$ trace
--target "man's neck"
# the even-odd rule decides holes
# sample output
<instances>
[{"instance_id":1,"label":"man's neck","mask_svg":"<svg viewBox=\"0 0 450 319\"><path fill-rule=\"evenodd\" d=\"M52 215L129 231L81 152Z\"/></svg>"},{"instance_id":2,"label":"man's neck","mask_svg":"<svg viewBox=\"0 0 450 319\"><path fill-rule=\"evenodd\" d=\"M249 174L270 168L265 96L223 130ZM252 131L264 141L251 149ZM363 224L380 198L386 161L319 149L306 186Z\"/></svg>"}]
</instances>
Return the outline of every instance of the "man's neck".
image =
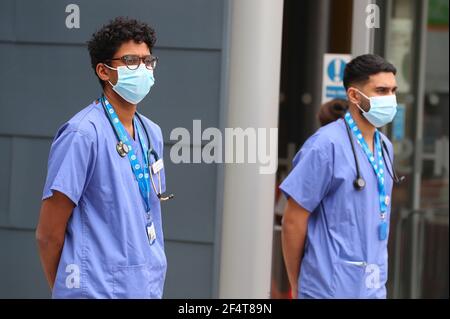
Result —
<instances>
[{"instance_id":1,"label":"man's neck","mask_svg":"<svg viewBox=\"0 0 450 319\"><path fill-rule=\"evenodd\" d=\"M350 107L350 112L352 117L355 121L358 127L362 134L364 139L368 145L371 151L373 152L374 138L374 136L376 129L367 119L362 116L358 108L355 106L354 108Z\"/></svg>"},{"instance_id":2,"label":"man's neck","mask_svg":"<svg viewBox=\"0 0 450 319\"><path fill-rule=\"evenodd\" d=\"M128 102L121 98L118 94L111 90L111 88L105 87L104 89L104 93L106 97L109 102L113 107L118 116L120 121L131 136L134 138L134 133L133 120L136 110L136 105Z\"/></svg>"}]
</instances>

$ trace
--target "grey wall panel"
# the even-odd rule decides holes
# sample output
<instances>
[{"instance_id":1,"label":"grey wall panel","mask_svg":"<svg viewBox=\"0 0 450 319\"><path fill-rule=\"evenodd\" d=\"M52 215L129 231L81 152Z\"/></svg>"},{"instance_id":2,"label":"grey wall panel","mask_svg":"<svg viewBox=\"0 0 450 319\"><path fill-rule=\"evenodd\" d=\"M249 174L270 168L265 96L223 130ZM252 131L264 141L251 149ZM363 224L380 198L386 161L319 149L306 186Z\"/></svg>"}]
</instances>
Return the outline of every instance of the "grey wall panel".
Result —
<instances>
[{"instance_id":1,"label":"grey wall panel","mask_svg":"<svg viewBox=\"0 0 450 319\"><path fill-rule=\"evenodd\" d=\"M2 72L0 79L0 86L2 90L0 97L0 105L2 112L0 119L0 134L43 136L51 137L55 135L57 128L83 107L88 105L100 92L98 84L90 68L88 54L85 48L80 46L51 46L0 44L0 68Z\"/></svg>"},{"instance_id":2,"label":"grey wall panel","mask_svg":"<svg viewBox=\"0 0 450 319\"><path fill-rule=\"evenodd\" d=\"M29 45L21 45L0 43L0 69L3 75L0 79L1 92L0 97L0 106L2 110L0 120L0 134L20 134L53 137L59 126L101 94L101 88L91 68L87 48L83 46ZM156 50L162 61L155 72L156 82L150 94L140 105L140 111L159 124L163 130L166 141L172 129L176 127L185 127L191 130L193 119L201 119L203 127L217 127L220 79L220 51L168 50Z\"/></svg>"},{"instance_id":3,"label":"grey wall panel","mask_svg":"<svg viewBox=\"0 0 450 319\"><path fill-rule=\"evenodd\" d=\"M10 183L11 177L11 137L4 137L0 136L0 150L2 151L2 155L0 157L0 225L9 225L9 220L8 216L9 208Z\"/></svg>"},{"instance_id":4,"label":"grey wall panel","mask_svg":"<svg viewBox=\"0 0 450 319\"><path fill-rule=\"evenodd\" d=\"M2 0L0 8L0 40L13 41L15 36L14 27L14 13L15 7L14 0Z\"/></svg>"},{"instance_id":5,"label":"grey wall panel","mask_svg":"<svg viewBox=\"0 0 450 319\"><path fill-rule=\"evenodd\" d=\"M50 291L41 267L36 244L34 231L5 230L0 228L0 294L0 298L50 298Z\"/></svg>"},{"instance_id":6,"label":"grey wall panel","mask_svg":"<svg viewBox=\"0 0 450 319\"><path fill-rule=\"evenodd\" d=\"M216 177L217 165L211 164L207 165L203 164L173 164L169 158L169 151L167 148L164 155L164 162L166 166L167 174L167 191L175 194L175 199L162 203L162 207L165 237L170 239L205 242L213 243L214 237L214 226L216 182Z\"/></svg>"},{"instance_id":7,"label":"grey wall panel","mask_svg":"<svg viewBox=\"0 0 450 319\"><path fill-rule=\"evenodd\" d=\"M16 13L15 25L16 39L20 41L60 43L85 43L94 31L114 17L119 16L130 16L147 22L157 30L158 38L158 46L167 47L202 48L221 48L222 40L222 22L223 0L162 0L144 1L140 0L114 1L103 0L99 1L81 0L74 1L68 0L42 0L38 1L24 0L17 0L15 9ZM65 22L67 15L64 8L71 3L76 3L80 9L80 29L67 29Z\"/></svg>"},{"instance_id":8,"label":"grey wall panel","mask_svg":"<svg viewBox=\"0 0 450 319\"><path fill-rule=\"evenodd\" d=\"M168 241L165 246L167 254L168 266L168 271L165 285L164 298L211 298L212 275L213 245L207 245Z\"/></svg>"},{"instance_id":9,"label":"grey wall panel","mask_svg":"<svg viewBox=\"0 0 450 319\"><path fill-rule=\"evenodd\" d=\"M14 138L12 145L12 165L11 175L12 175L10 188L11 192L10 203L10 220L11 226L22 228L34 229L37 224L41 202L43 188L46 175L48 154L50 149L51 141L47 139L27 138Z\"/></svg>"},{"instance_id":10,"label":"grey wall panel","mask_svg":"<svg viewBox=\"0 0 450 319\"><path fill-rule=\"evenodd\" d=\"M155 73L156 81L149 96L140 107L141 112L157 122L163 129L165 141L168 141L170 132L173 128L183 127L192 132L192 119L201 119L203 127L218 127L221 51L162 50L154 51L161 58Z\"/></svg>"}]
</instances>

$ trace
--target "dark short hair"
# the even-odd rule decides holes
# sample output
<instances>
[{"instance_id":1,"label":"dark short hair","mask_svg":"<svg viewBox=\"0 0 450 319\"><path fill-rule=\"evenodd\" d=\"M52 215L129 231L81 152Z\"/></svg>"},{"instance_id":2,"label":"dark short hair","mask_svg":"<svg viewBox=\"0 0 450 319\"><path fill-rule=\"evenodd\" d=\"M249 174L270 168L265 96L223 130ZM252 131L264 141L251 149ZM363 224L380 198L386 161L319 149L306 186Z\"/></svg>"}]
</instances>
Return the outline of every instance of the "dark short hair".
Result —
<instances>
[{"instance_id":1,"label":"dark short hair","mask_svg":"<svg viewBox=\"0 0 450 319\"><path fill-rule=\"evenodd\" d=\"M132 40L138 43L146 43L150 51L151 52L156 40L155 31L148 24L132 19L124 17L117 17L102 27L92 35L92 37L88 42L88 48L91 60L91 65L95 72L96 67L98 63L103 63L114 57L114 56L122 44ZM103 81L99 79L100 82L103 86Z\"/></svg>"},{"instance_id":2,"label":"dark short hair","mask_svg":"<svg viewBox=\"0 0 450 319\"><path fill-rule=\"evenodd\" d=\"M350 61L346 66L344 73L344 78L343 80L346 91L351 85L363 83L369 80L370 76L383 72L393 73L395 75L397 71L396 67L387 61L387 60L380 56L372 54L366 54L357 57Z\"/></svg>"}]
</instances>

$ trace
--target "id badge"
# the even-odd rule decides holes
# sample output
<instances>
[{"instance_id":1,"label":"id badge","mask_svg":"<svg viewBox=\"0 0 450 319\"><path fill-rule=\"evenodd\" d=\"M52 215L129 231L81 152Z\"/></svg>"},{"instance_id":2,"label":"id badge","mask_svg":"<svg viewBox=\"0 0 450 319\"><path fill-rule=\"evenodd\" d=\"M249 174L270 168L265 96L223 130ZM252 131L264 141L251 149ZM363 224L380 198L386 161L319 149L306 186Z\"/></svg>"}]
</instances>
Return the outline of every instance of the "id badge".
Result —
<instances>
[{"instance_id":1,"label":"id badge","mask_svg":"<svg viewBox=\"0 0 450 319\"><path fill-rule=\"evenodd\" d=\"M159 160L152 164L151 166L153 174L156 174L161 171L164 167L163 161L164 160L160 159Z\"/></svg>"},{"instance_id":2,"label":"id badge","mask_svg":"<svg viewBox=\"0 0 450 319\"><path fill-rule=\"evenodd\" d=\"M380 222L379 227L379 238L382 242L383 241L387 239L388 226L386 221L384 220Z\"/></svg>"},{"instance_id":3,"label":"id badge","mask_svg":"<svg viewBox=\"0 0 450 319\"><path fill-rule=\"evenodd\" d=\"M150 246L151 245L155 242L156 238L156 233L155 229L154 224L155 223L151 222L147 224L146 229L149 242Z\"/></svg>"}]
</instances>

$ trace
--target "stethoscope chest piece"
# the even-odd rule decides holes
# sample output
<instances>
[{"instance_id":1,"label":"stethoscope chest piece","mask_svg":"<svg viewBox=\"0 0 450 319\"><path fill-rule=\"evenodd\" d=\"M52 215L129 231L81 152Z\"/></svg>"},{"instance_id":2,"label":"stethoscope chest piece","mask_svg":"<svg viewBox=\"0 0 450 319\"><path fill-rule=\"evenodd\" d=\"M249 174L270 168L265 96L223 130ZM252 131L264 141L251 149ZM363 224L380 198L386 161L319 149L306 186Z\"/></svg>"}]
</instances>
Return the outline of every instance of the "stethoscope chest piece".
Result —
<instances>
[{"instance_id":1,"label":"stethoscope chest piece","mask_svg":"<svg viewBox=\"0 0 450 319\"><path fill-rule=\"evenodd\" d=\"M366 183L364 179L360 177L358 177L354 182L354 186L357 190L361 190L365 188Z\"/></svg>"},{"instance_id":2,"label":"stethoscope chest piece","mask_svg":"<svg viewBox=\"0 0 450 319\"><path fill-rule=\"evenodd\" d=\"M136 115L144 130L147 138L149 149L148 147L147 154L146 164L151 170L150 174L150 179L152 187L155 193L160 201L165 201L174 198L173 194L167 195L162 194L162 190L161 171L164 167L162 159L160 159L156 151L152 147L151 139L148 133L145 125L140 115L136 111ZM116 149L118 153L122 158L127 156L130 151L130 147L126 143L122 142L120 135L110 115L110 114L114 112L109 112L105 102L106 98L102 93L102 97L100 99L105 113L113 129L117 139L119 141L116 145ZM154 173L158 178L159 185L158 189L153 178ZM152 165L148 164L151 156L154 156L155 161ZM141 140L141 147L143 144ZM139 133L140 137L142 135Z\"/></svg>"},{"instance_id":3,"label":"stethoscope chest piece","mask_svg":"<svg viewBox=\"0 0 450 319\"><path fill-rule=\"evenodd\" d=\"M128 154L129 150L128 146L121 141L119 141L116 146L116 149L118 153L121 157L125 157Z\"/></svg>"}]
</instances>

